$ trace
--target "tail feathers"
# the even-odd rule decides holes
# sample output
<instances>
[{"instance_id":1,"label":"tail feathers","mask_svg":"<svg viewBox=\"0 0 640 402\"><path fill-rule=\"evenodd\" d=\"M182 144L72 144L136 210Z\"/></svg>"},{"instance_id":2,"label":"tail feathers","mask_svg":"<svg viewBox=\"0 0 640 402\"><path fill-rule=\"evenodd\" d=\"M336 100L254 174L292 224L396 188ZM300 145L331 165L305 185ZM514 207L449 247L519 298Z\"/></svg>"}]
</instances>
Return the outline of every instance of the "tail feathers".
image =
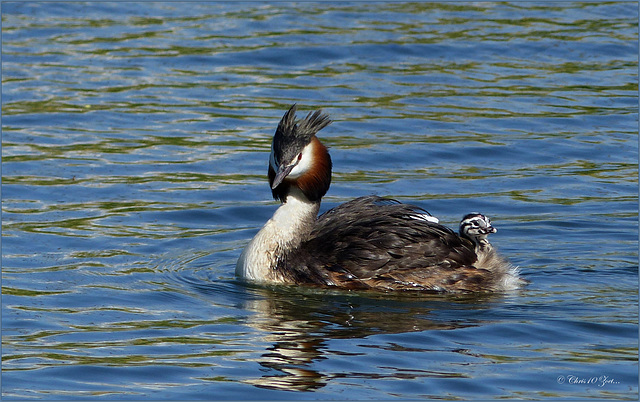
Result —
<instances>
[{"instance_id":1,"label":"tail feathers","mask_svg":"<svg viewBox=\"0 0 640 402\"><path fill-rule=\"evenodd\" d=\"M492 273L494 277L493 291L499 292L516 290L522 287L529 282L519 276L519 268L513 265L498 255L494 248L490 248L478 253L478 260L475 265L477 268L486 270Z\"/></svg>"}]
</instances>

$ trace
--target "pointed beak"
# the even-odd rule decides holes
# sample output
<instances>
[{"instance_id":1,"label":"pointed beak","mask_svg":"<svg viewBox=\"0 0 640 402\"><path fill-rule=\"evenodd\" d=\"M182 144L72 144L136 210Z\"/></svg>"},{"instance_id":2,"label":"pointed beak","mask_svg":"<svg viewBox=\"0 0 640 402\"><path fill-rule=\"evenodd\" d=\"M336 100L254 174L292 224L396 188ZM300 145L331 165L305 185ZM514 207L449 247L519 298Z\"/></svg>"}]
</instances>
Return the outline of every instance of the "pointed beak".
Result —
<instances>
[{"instance_id":1,"label":"pointed beak","mask_svg":"<svg viewBox=\"0 0 640 402\"><path fill-rule=\"evenodd\" d=\"M490 227L485 228L485 233L487 234L496 233L497 231L497 229L492 226L488 226Z\"/></svg>"},{"instance_id":2,"label":"pointed beak","mask_svg":"<svg viewBox=\"0 0 640 402\"><path fill-rule=\"evenodd\" d=\"M293 165L286 166L282 165L279 167L271 187L273 191L289 174L291 171L295 166L295 164L291 164Z\"/></svg>"}]
</instances>

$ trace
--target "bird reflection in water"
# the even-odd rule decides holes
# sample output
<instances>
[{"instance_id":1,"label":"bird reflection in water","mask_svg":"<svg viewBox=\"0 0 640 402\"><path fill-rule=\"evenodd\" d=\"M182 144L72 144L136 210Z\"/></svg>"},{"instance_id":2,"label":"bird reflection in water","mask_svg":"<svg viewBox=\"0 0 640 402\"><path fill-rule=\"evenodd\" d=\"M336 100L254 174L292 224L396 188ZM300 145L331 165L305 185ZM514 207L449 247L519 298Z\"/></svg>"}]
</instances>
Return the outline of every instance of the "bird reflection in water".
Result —
<instances>
[{"instance_id":1,"label":"bird reflection in water","mask_svg":"<svg viewBox=\"0 0 640 402\"><path fill-rule=\"evenodd\" d=\"M461 322L457 319L448 321L437 317L438 310L463 309L485 309L488 302L501 296L488 294L459 296L390 294L375 292L362 292L330 291L323 289L302 289L284 286L252 287L256 297L248 301L244 308L257 314L249 318L248 325L264 333L262 340L272 345L255 360L267 371L262 377L244 380L258 387L296 391L311 391L324 387L333 379L341 377L380 377L369 373L323 373L314 367L316 362L336 356L363 355L362 351L356 352L331 350L331 341L338 339L364 339L369 336L383 334L397 334L433 330L447 330L478 325L481 321L475 320ZM460 377L460 373L424 372L425 376L445 376ZM407 373L402 373L402 378L407 379ZM418 351L428 352L427 348Z\"/></svg>"}]
</instances>

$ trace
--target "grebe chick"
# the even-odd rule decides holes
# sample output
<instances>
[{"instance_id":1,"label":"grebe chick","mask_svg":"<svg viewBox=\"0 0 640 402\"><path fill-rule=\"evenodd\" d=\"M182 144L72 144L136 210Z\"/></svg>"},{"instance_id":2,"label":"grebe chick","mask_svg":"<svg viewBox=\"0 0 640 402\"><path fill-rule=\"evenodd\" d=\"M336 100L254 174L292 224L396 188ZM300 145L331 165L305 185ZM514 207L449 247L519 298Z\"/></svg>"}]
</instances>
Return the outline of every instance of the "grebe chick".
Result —
<instances>
[{"instance_id":1,"label":"grebe chick","mask_svg":"<svg viewBox=\"0 0 640 402\"><path fill-rule=\"evenodd\" d=\"M269 160L268 177L273 197L281 202L280 206L245 248L239 258L236 267L236 275L245 280L262 283L299 284L352 289L402 290L448 292L492 292L516 289L524 282L518 278L517 270L492 252L478 254L473 241L440 224L425 211L418 207L375 196L360 197L336 207L317 217L321 200L330 187L332 162L327 149L316 137L318 131L330 124L329 116L318 111L308 114L305 119L296 120L294 104L284 115L278 125L273 138Z\"/></svg>"},{"instance_id":2,"label":"grebe chick","mask_svg":"<svg viewBox=\"0 0 640 402\"><path fill-rule=\"evenodd\" d=\"M500 257L488 240L489 235L498 231L492 224L488 216L476 212L465 215L462 219L459 226L459 232L461 237L471 240L475 246L475 251L478 258L477 266L482 266L488 269L496 271L502 271L506 273L503 277L506 282L513 282L513 286L520 287L529 282L517 276L518 268L512 265L507 261ZM505 284L507 287L511 285Z\"/></svg>"},{"instance_id":3,"label":"grebe chick","mask_svg":"<svg viewBox=\"0 0 640 402\"><path fill-rule=\"evenodd\" d=\"M479 213L475 212L465 215L461 220L459 228L459 233L461 237L464 237L474 242L476 253L483 251L487 251L493 249L487 238L489 234L496 233L497 229L491 225L490 219L486 216Z\"/></svg>"}]
</instances>

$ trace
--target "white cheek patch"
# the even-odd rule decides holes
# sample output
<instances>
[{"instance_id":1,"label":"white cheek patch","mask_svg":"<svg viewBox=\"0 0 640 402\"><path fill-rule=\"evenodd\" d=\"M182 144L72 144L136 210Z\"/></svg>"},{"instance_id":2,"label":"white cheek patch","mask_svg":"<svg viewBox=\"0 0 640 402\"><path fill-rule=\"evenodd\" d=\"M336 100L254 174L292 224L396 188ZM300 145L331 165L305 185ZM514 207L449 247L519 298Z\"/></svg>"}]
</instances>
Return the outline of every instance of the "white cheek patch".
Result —
<instances>
[{"instance_id":1,"label":"white cheek patch","mask_svg":"<svg viewBox=\"0 0 640 402\"><path fill-rule=\"evenodd\" d=\"M297 163L291 171L288 176L288 178L295 179L299 178L307 172L312 168L313 150L314 146L312 141L311 143L304 147L301 153L303 155L299 161L297 160L298 156L297 156L291 161L289 165Z\"/></svg>"}]
</instances>

